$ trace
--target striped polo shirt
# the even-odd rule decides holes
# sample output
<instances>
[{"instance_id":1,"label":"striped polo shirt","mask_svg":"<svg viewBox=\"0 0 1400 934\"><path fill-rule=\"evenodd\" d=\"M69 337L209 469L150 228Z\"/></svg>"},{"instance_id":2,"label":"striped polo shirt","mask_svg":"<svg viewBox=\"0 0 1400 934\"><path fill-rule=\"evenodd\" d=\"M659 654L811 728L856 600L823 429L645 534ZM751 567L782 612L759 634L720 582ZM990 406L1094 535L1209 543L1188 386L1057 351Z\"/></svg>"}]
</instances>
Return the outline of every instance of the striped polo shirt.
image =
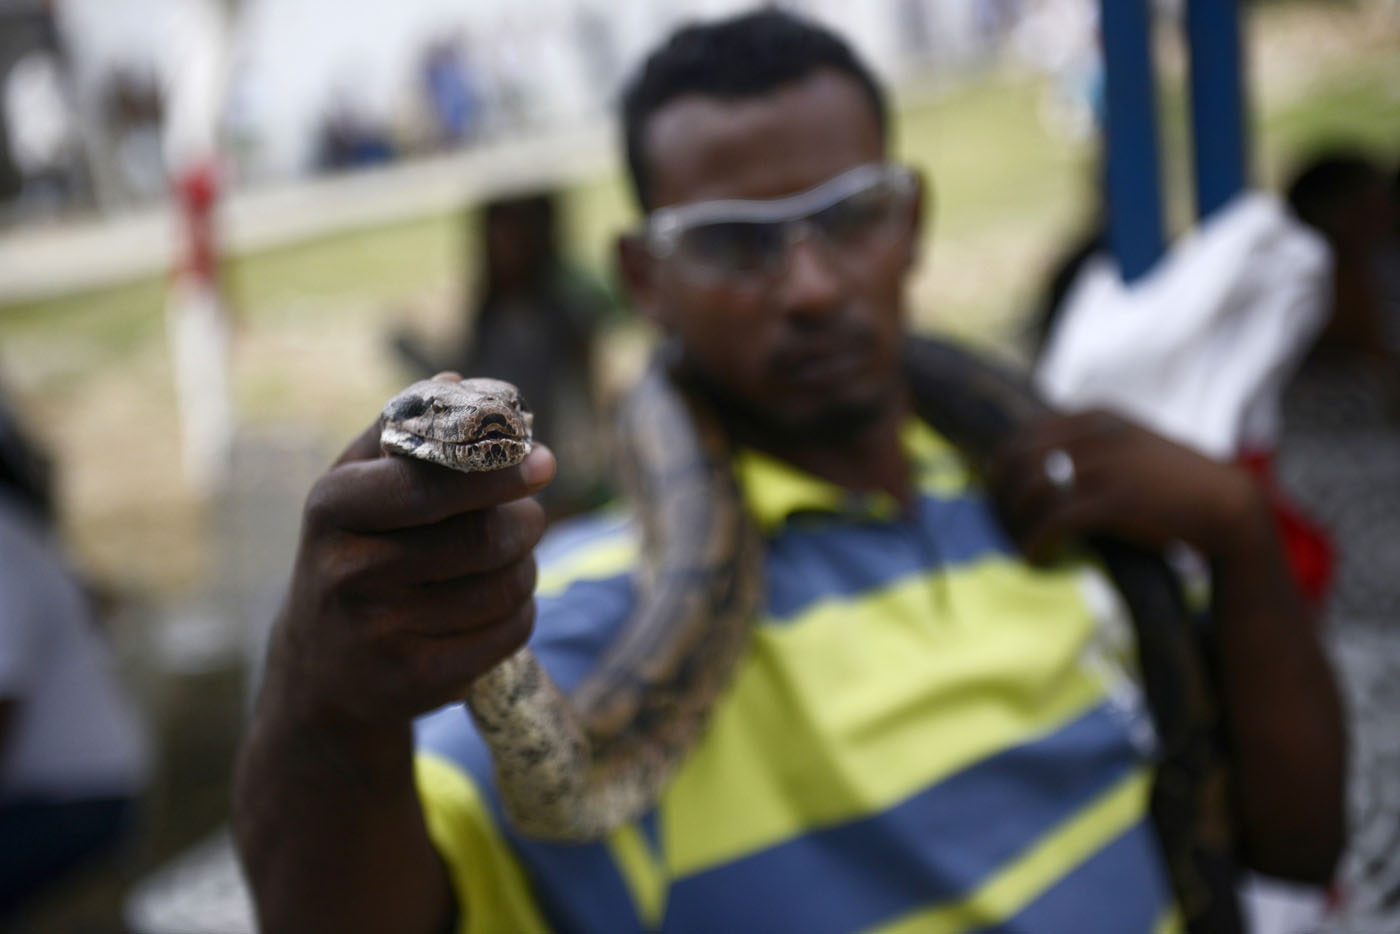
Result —
<instances>
[{"instance_id":1,"label":"striped polo shirt","mask_svg":"<svg viewBox=\"0 0 1400 934\"><path fill-rule=\"evenodd\" d=\"M885 932L1026 931L1159 932L1180 925L1147 813L1152 733L1130 665L1131 639L1104 579L1083 563L1036 570L1019 560L956 451L920 423L910 422L903 436L920 490L915 509L902 511L884 494L856 495L754 452L741 453L735 463L750 511L766 536L766 605L752 639L706 729L651 813L595 844L561 845L520 837L503 818L487 752L460 704L442 709L418 721L417 777L427 824L463 905L460 932ZM626 516L612 513L561 526L541 546L534 650L566 692L577 685L633 608L638 533Z\"/></svg>"}]
</instances>

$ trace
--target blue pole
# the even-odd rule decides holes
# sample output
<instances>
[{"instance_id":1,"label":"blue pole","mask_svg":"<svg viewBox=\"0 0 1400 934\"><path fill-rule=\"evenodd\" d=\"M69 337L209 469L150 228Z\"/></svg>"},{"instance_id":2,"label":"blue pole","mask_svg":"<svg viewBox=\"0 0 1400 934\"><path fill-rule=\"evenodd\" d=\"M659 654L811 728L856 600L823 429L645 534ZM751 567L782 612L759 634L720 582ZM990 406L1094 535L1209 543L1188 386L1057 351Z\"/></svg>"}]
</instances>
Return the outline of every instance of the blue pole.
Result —
<instances>
[{"instance_id":1,"label":"blue pole","mask_svg":"<svg viewBox=\"0 0 1400 934\"><path fill-rule=\"evenodd\" d=\"M1198 218L1205 219L1243 189L1246 183L1246 118L1242 85L1239 13L1237 0L1188 0L1186 23L1190 58L1194 169Z\"/></svg>"},{"instance_id":2,"label":"blue pole","mask_svg":"<svg viewBox=\"0 0 1400 934\"><path fill-rule=\"evenodd\" d=\"M1104 46L1106 122L1105 144L1108 227L1109 239L1125 282L1132 282L1147 272L1162 254L1165 246L1155 96L1148 0L1100 0L1102 42Z\"/></svg>"}]
</instances>

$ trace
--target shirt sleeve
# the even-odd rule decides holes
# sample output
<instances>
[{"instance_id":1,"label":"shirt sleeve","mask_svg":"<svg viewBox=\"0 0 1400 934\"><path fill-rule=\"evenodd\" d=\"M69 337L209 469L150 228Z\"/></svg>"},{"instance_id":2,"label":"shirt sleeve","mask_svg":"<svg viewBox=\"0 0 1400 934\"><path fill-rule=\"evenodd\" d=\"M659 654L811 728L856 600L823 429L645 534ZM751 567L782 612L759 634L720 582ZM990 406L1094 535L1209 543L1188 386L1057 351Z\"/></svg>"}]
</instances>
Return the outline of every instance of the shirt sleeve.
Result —
<instances>
[{"instance_id":1,"label":"shirt sleeve","mask_svg":"<svg viewBox=\"0 0 1400 934\"><path fill-rule=\"evenodd\" d=\"M443 757L421 751L414 760L417 786L430 838L447 866L459 909L458 934L496 934L507 931L519 934L545 932L549 929L536 905L526 875L495 824L472 778Z\"/></svg>"}]
</instances>

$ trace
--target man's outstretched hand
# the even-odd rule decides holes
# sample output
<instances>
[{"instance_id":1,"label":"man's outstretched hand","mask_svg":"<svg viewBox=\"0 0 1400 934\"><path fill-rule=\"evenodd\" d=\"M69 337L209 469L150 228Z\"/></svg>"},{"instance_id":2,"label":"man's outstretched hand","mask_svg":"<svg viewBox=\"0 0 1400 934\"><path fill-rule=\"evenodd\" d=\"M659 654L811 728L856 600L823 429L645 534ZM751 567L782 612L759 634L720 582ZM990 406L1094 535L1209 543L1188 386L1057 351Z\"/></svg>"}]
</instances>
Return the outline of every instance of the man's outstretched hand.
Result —
<instances>
[{"instance_id":1,"label":"man's outstretched hand","mask_svg":"<svg viewBox=\"0 0 1400 934\"><path fill-rule=\"evenodd\" d=\"M287 599L274 630L268 679L286 679L284 699L309 717L343 717L367 724L401 722L462 696L470 682L523 645L532 627L535 568L532 551L545 526L543 509L528 497L549 482L554 472L553 454L539 446L518 466L466 474L404 457L380 454L377 426L365 431L313 488L306 503L300 546Z\"/></svg>"},{"instance_id":2,"label":"man's outstretched hand","mask_svg":"<svg viewBox=\"0 0 1400 934\"><path fill-rule=\"evenodd\" d=\"M377 424L356 440L313 488L306 503L300 545L287 598L271 632L264 686L239 754L234 788L234 828L263 931L330 931L439 932L467 906L457 904L442 862L430 841L414 784L412 722L415 716L462 696L473 680L524 644L533 624L534 546L545 526L542 509L527 497L544 486L555 472L552 453L537 447L519 466L471 474L380 452Z\"/></svg>"}]
</instances>

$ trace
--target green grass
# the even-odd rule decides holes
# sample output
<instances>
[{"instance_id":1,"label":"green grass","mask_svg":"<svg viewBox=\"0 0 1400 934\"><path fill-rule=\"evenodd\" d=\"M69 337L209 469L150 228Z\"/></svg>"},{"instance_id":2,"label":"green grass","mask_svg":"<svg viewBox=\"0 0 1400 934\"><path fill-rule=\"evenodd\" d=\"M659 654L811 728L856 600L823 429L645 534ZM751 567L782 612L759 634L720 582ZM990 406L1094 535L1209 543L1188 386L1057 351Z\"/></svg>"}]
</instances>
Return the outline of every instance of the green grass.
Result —
<instances>
[{"instance_id":1,"label":"green grass","mask_svg":"<svg viewBox=\"0 0 1400 934\"><path fill-rule=\"evenodd\" d=\"M1256 135L1263 140L1264 178L1277 185L1285 180L1285 174L1307 155L1325 146L1343 145L1361 148L1393 169L1400 165L1400 40L1384 58L1360 61L1327 79L1294 105L1255 119Z\"/></svg>"},{"instance_id":2,"label":"green grass","mask_svg":"<svg viewBox=\"0 0 1400 934\"><path fill-rule=\"evenodd\" d=\"M1056 211L1083 193L1076 181L1086 162L1086 148L1048 133L1037 114L1043 88L1029 81L993 78L960 88L901 112L895 147L902 158L925 171L932 188L932 218L936 236L962 237L975 235L1014 219Z\"/></svg>"},{"instance_id":3,"label":"green grass","mask_svg":"<svg viewBox=\"0 0 1400 934\"><path fill-rule=\"evenodd\" d=\"M253 317L283 308L281 304L288 296L313 299L309 306L332 308L335 302L354 297L358 301L384 301L443 284L454 276L457 259L468 254L463 242L466 226L456 214L437 214L377 228L347 232L291 246L233 258L222 267L228 287L237 305Z\"/></svg>"}]
</instances>

